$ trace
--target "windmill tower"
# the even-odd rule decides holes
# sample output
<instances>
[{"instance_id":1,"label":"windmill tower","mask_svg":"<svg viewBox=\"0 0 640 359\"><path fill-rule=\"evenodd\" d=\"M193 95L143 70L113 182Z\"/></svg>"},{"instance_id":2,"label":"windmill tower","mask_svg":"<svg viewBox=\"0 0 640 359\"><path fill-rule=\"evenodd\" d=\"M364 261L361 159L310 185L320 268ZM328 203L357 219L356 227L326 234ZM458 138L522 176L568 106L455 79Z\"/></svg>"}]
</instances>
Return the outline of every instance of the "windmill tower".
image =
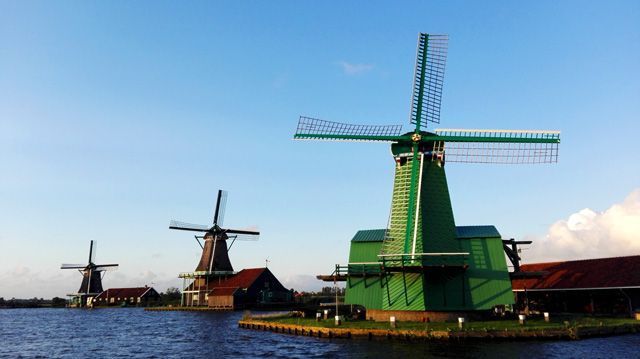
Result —
<instances>
[{"instance_id":1,"label":"windmill tower","mask_svg":"<svg viewBox=\"0 0 640 359\"><path fill-rule=\"evenodd\" d=\"M294 140L331 140L385 142L391 143L391 150L395 164L395 175L389 221L377 257L344 266L337 266L335 274L348 278L380 277L379 283L373 286L365 284L359 297L381 296L374 309L402 311L461 311L486 309L498 304L509 304L513 302L511 288L499 233L493 226L486 226L494 229L483 235L490 240L464 241L460 226L456 228L445 173L445 162L485 163L557 163L559 138L559 131L536 131L445 129L429 132L425 130L428 123L440 123L440 107L448 41L448 35L432 35L421 33L418 38L417 54L410 112L411 131L404 134L400 125L379 126L343 124L300 116Z\"/></svg>"},{"instance_id":2,"label":"windmill tower","mask_svg":"<svg viewBox=\"0 0 640 359\"><path fill-rule=\"evenodd\" d=\"M119 265L117 264L95 264L95 259L97 243L91 239L90 246L88 263L87 265L77 264L62 264L60 269L77 269L83 276L82 282L77 293L69 294L69 296L73 297L76 305L80 307L92 307L93 298L103 292L102 279L104 272L116 270Z\"/></svg>"},{"instance_id":3,"label":"windmill tower","mask_svg":"<svg viewBox=\"0 0 640 359\"><path fill-rule=\"evenodd\" d=\"M218 193L212 225L198 225L172 220L168 229L199 232L204 234L195 238L202 250L201 258L194 272L179 273L179 277L183 279L182 305L206 305L206 297L209 283L213 281L220 281L235 274L229 258L228 253L236 240L258 240L260 232L254 231L223 228L224 217L227 199L227 192L219 189ZM200 240L204 241L203 245Z\"/></svg>"}]
</instances>

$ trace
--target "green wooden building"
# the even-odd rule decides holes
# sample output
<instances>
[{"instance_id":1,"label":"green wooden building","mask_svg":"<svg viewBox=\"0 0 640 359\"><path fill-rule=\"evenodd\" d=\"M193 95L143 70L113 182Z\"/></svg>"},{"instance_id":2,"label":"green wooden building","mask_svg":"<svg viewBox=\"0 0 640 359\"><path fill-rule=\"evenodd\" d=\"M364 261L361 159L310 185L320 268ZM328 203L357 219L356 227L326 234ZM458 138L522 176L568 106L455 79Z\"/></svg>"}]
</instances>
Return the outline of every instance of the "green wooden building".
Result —
<instances>
[{"instance_id":1,"label":"green wooden building","mask_svg":"<svg viewBox=\"0 0 640 359\"><path fill-rule=\"evenodd\" d=\"M497 305L508 305L514 303L511 285L501 237L495 226L457 226L453 246L458 247L460 252L470 253L462 259L461 266L439 266L417 273L388 271L379 260L387 230L383 229L365 230L358 231L351 241L348 265L338 267L346 280L346 304L362 305L368 309L435 311L457 311L488 310Z\"/></svg>"}]
</instances>

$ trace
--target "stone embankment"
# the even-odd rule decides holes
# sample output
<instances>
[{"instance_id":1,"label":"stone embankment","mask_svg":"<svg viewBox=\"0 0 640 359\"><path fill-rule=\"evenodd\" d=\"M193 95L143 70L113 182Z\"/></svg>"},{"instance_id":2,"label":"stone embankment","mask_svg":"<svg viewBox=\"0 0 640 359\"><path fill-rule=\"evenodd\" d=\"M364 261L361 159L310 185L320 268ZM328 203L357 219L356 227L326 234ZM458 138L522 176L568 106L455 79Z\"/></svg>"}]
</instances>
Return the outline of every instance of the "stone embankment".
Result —
<instances>
[{"instance_id":1,"label":"stone embankment","mask_svg":"<svg viewBox=\"0 0 640 359\"><path fill-rule=\"evenodd\" d=\"M550 340L556 340L579 339L598 336L606 336L640 332L640 323L609 326L583 327L544 329L524 329L516 330L512 329L500 330L415 330L389 329L343 328L336 327L332 328L279 323L271 321L264 321L253 319L239 320L239 328L267 331L278 333L323 338L360 338L372 340L387 339L412 340L485 340L489 339L516 340L529 340L533 339Z\"/></svg>"}]
</instances>

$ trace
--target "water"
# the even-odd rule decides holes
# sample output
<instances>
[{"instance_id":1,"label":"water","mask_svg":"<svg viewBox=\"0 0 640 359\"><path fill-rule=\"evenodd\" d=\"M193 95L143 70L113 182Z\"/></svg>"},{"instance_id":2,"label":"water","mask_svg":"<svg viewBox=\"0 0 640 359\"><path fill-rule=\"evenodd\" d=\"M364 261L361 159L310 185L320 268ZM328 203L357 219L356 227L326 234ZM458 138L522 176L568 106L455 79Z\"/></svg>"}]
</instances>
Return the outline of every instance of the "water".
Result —
<instances>
[{"instance_id":1,"label":"water","mask_svg":"<svg viewBox=\"0 0 640 359\"><path fill-rule=\"evenodd\" d=\"M258 331L239 329L237 323L243 313L237 312L218 313L206 312L146 312L138 308L114 308L90 310L66 309L22 309L0 310L0 357L65 357L70 358L91 357L95 358L114 357L167 358L180 357L226 358L259 357L314 358L356 358L403 357L536 358L540 357L563 358L615 357L619 358L640 357L640 334L636 334L605 338L596 338L576 341L454 343L417 343L337 339L333 340L294 336Z\"/></svg>"}]
</instances>

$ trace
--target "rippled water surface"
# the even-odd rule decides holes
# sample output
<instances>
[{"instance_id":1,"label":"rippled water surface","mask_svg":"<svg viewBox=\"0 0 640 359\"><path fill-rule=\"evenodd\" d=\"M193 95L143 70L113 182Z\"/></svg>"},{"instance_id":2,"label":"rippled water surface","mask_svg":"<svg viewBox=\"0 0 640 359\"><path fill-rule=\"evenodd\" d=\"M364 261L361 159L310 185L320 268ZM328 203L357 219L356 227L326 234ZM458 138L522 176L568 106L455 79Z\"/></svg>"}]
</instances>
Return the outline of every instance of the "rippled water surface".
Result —
<instances>
[{"instance_id":1,"label":"rippled water surface","mask_svg":"<svg viewBox=\"0 0 640 359\"><path fill-rule=\"evenodd\" d=\"M414 343L339 339L335 340L293 336L257 331L238 329L237 322L243 313L236 312L221 313L201 312L147 312L137 308L114 308L91 310L67 309L24 309L0 310L0 357L64 357L73 358L136 357L151 358L192 357L220 358L249 357L326 358L431 357L470 357L475 358L514 357L531 358L546 357L569 358L592 357L607 358L640 357L640 334L577 341L456 343Z\"/></svg>"}]
</instances>

